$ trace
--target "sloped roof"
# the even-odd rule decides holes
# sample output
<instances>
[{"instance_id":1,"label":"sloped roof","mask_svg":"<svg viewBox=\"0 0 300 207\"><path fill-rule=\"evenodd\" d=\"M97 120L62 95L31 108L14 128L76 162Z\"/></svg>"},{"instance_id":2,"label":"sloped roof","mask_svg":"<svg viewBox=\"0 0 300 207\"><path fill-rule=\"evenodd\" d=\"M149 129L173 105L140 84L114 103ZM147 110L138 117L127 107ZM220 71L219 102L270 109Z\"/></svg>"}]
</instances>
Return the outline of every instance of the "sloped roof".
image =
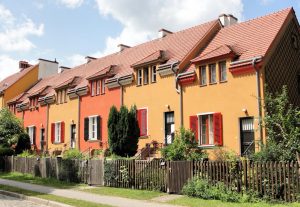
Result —
<instances>
[{"instance_id":1,"label":"sloped roof","mask_svg":"<svg viewBox=\"0 0 300 207\"><path fill-rule=\"evenodd\" d=\"M271 46L274 40L278 34L288 16L292 12L294 12L292 8L288 8L265 16L264 16L247 21L235 24L227 27L223 27L217 34L209 44L201 53L195 60L199 59L206 54L210 54L218 48L219 48L223 45L226 45L233 49L235 52L239 54L239 60L244 60L258 56L265 56L267 51ZM215 55L219 55L219 53L212 53ZM209 56L212 57L212 54Z\"/></svg>"},{"instance_id":2,"label":"sloped roof","mask_svg":"<svg viewBox=\"0 0 300 207\"><path fill-rule=\"evenodd\" d=\"M165 51L159 50L155 52L154 52L138 61L136 63L132 64L132 67L138 67L142 65L157 61L165 61L167 60L166 53Z\"/></svg>"},{"instance_id":3,"label":"sloped roof","mask_svg":"<svg viewBox=\"0 0 300 207\"><path fill-rule=\"evenodd\" d=\"M22 70L7 77L3 80L0 83L0 91L3 91L8 88L19 80L23 77L29 72L38 66L38 64L36 64Z\"/></svg>"},{"instance_id":4,"label":"sloped roof","mask_svg":"<svg viewBox=\"0 0 300 207\"><path fill-rule=\"evenodd\" d=\"M232 48L227 45L222 45L207 53L201 55L191 60L191 62L197 62L209 60L216 57L225 56L229 55L236 56L238 55Z\"/></svg>"}]
</instances>

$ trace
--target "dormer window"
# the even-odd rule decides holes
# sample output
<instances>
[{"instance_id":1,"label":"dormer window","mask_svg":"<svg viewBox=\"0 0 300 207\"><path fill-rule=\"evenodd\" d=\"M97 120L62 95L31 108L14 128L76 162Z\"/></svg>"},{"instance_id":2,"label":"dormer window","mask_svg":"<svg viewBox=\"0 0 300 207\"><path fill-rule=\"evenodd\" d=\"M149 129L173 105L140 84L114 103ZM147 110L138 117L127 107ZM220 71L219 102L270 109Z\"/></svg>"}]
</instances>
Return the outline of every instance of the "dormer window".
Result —
<instances>
[{"instance_id":1,"label":"dormer window","mask_svg":"<svg viewBox=\"0 0 300 207\"><path fill-rule=\"evenodd\" d=\"M216 64L210 64L209 67L209 80L210 82L208 83L212 84L215 84L217 82L216 75Z\"/></svg>"},{"instance_id":2,"label":"dormer window","mask_svg":"<svg viewBox=\"0 0 300 207\"><path fill-rule=\"evenodd\" d=\"M140 70L137 70L137 84L138 86L142 85L142 69L138 69Z\"/></svg>"},{"instance_id":3,"label":"dormer window","mask_svg":"<svg viewBox=\"0 0 300 207\"><path fill-rule=\"evenodd\" d=\"M96 83L96 95L99 95L100 94L101 86L100 85L101 81L99 80L95 81Z\"/></svg>"},{"instance_id":4,"label":"dormer window","mask_svg":"<svg viewBox=\"0 0 300 207\"><path fill-rule=\"evenodd\" d=\"M156 66L155 65L151 67L151 82L154 83L156 82Z\"/></svg>"},{"instance_id":5,"label":"dormer window","mask_svg":"<svg viewBox=\"0 0 300 207\"><path fill-rule=\"evenodd\" d=\"M62 89L58 91L57 92L57 104L62 104L67 102L67 89Z\"/></svg>"},{"instance_id":6,"label":"dormer window","mask_svg":"<svg viewBox=\"0 0 300 207\"><path fill-rule=\"evenodd\" d=\"M224 62L220 62L219 65L219 74L220 82L224 82L227 81L227 74L226 61L222 61Z\"/></svg>"},{"instance_id":7,"label":"dormer window","mask_svg":"<svg viewBox=\"0 0 300 207\"><path fill-rule=\"evenodd\" d=\"M38 105L38 97L33 97L31 98L30 99L30 104L29 102L30 106L30 107L34 107Z\"/></svg>"},{"instance_id":8,"label":"dormer window","mask_svg":"<svg viewBox=\"0 0 300 207\"><path fill-rule=\"evenodd\" d=\"M101 82L101 94L105 94L105 79L102 79Z\"/></svg>"},{"instance_id":9,"label":"dormer window","mask_svg":"<svg viewBox=\"0 0 300 207\"><path fill-rule=\"evenodd\" d=\"M143 69L143 84L145 85L149 83L149 69L150 68L146 67L144 68Z\"/></svg>"}]
</instances>

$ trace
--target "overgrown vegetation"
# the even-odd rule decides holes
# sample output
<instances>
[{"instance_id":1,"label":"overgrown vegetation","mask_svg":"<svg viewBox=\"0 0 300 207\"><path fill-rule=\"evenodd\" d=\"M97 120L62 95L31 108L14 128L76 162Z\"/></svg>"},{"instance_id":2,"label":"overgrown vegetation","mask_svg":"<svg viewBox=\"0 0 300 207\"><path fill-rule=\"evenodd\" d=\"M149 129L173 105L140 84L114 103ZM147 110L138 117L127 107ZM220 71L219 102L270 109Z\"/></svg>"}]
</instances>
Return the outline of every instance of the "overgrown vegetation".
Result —
<instances>
[{"instance_id":1,"label":"overgrown vegetation","mask_svg":"<svg viewBox=\"0 0 300 207\"><path fill-rule=\"evenodd\" d=\"M180 128L180 130L176 132L174 142L171 144L162 149L162 154L165 159L174 161L179 160L200 160L204 158L207 158L207 154L202 151L202 150L198 148L198 145L195 139L195 135L194 134L191 130L183 128Z\"/></svg>"},{"instance_id":2,"label":"overgrown vegetation","mask_svg":"<svg viewBox=\"0 0 300 207\"><path fill-rule=\"evenodd\" d=\"M78 159L83 159L84 157L82 153L77 149L68 149L70 150L66 150L63 154L63 159L67 160Z\"/></svg>"},{"instance_id":3,"label":"overgrown vegetation","mask_svg":"<svg viewBox=\"0 0 300 207\"><path fill-rule=\"evenodd\" d=\"M31 144L30 146L30 141L29 137L25 132L23 127L21 121L10 112L8 108L4 108L0 110L0 155L2 156L7 155L11 155L15 153L17 154L21 153L25 150L30 150Z\"/></svg>"},{"instance_id":4,"label":"overgrown vegetation","mask_svg":"<svg viewBox=\"0 0 300 207\"><path fill-rule=\"evenodd\" d=\"M207 200L220 200L226 202L241 202L239 203L248 202L259 202L260 200L257 195L253 192L248 194L244 193L244 194L239 193L228 188L221 182L217 182L213 185L206 180L205 179L195 178L189 182L185 185L182 191L183 194L193 197L195 197Z\"/></svg>"},{"instance_id":5,"label":"overgrown vegetation","mask_svg":"<svg viewBox=\"0 0 300 207\"><path fill-rule=\"evenodd\" d=\"M125 106L121 106L120 111L118 111L116 107L112 106L110 110L108 121L108 128L109 146L111 153L119 156L126 157L130 157L136 154L138 146L138 140L140 132L136 116L136 108L134 105L130 110Z\"/></svg>"},{"instance_id":6,"label":"overgrown vegetation","mask_svg":"<svg viewBox=\"0 0 300 207\"><path fill-rule=\"evenodd\" d=\"M299 125L300 121L300 111L298 107L295 107L289 103L288 93L286 85L284 86L281 92L274 95L275 94L266 93L264 109L265 109L265 116L262 124L265 128L267 132L267 138L266 145L262 145L261 151L257 153L253 156L253 159L259 161L297 161L297 155L300 151L300 129Z\"/></svg>"}]
</instances>

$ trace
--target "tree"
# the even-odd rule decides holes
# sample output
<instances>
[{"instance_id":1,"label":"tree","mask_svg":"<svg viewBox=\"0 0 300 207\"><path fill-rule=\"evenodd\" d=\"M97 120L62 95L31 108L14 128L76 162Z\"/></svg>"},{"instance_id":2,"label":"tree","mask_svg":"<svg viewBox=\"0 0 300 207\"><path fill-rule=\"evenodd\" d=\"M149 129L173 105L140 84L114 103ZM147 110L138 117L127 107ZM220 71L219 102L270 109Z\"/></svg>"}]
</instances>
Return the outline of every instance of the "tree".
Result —
<instances>
[{"instance_id":1,"label":"tree","mask_svg":"<svg viewBox=\"0 0 300 207\"><path fill-rule=\"evenodd\" d=\"M20 134L15 148L15 152L16 154L20 154L25 150L30 150L31 148L30 138L28 134L27 133L24 133Z\"/></svg>"},{"instance_id":2,"label":"tree","mask_svg":"<svg viewBox=\"0 0 300 207\"><path fill-rule=\"evenodd\" d=\"M24 130L22 126L21 121L10 112L7 108L4 108L0 110L0 145L7 147L9 147L17 143L18 139L20 134L24 133Z\"/></svg>"},{"instance_id":3,"label":"tree","mask_svg":"<svg viewBox=\"0 0 300 207\"><path fill-rule=\"evenodd\" d=\"M264 107L265 111L265 116L262 124L265 128L267 133L266 145L262 145L262 150L254 155L254 159L261 160L286 161L290 161L298 159L297 158L296 154L300 152L300 128L298 125L300 122L300 113L299 108L295 107L289 103L287 86L283 86L282 91L274 95L270 93L266 93L265 103Z\"/></svg>"},{"instance_id":4,"label":"tree","mask_svg":"<svg viewBox=\"0 0 300 207\"><path fill-rule=\"evenodd\" d=\"M203 158L207 158L207 155L198 148L198 145L195 139L195 137L194 133L190 130L186 130L186 129L182 127L177 133L176 131L174 142L171 144L162 149L162 154L165 159L174 161L181 160L199 160Z\"/></svg>"},{"instance_id":5,"label":"tree","mask_svg":"<svg viewBox=\"0 0 300 207\"><path fill-rule=\"evenodd\" d=\"M109 147L111 152L117 155L122 156L132 156L136 153L138 146L139 130L138 123L136 117L136 107L131 107L129 112L126 106L121 106L120 110L119 112L115 106L111 107L108 122Z\"/></svg>"}]
</instances>

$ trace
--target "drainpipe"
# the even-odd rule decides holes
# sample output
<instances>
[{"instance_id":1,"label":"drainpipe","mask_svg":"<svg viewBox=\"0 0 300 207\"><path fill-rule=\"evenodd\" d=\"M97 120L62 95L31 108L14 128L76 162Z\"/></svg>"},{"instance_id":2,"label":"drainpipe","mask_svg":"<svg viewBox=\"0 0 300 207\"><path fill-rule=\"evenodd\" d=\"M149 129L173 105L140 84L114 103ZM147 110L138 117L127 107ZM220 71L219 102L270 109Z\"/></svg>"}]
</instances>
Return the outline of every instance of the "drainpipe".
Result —
<instances>
[{"instance_id":1,"label":"drainpipe","mask_svg":"<svg viewBox=\"0 0 300 207\"><path fill-rule=\"evenodd\" d=\"M118 83L121 89L120 102L121 106L123 106L123 85L121 84L119 79L121 78L119 76L117 79L117 83Z\"/></svg>"},{"instance_id":2,"label":"drainpipe","mask_svg":"<svg viewBox=\"0 0 300 207\"><path fill-rule=\"evenodd\" d=\"M260 138L259 142L262 143L263 139L263 130L261 125L262 117L262 113L261 96L261 92L260 77L259 69L256 64L257 60L261 59L263 57L254 57L252 61L252 65L256 72L257 91L257 102L258 110L259 128Z\"/></svg>"},{"instance_id":3,"label":"drainpipe","mask_svg":"<svg viewBox=\"0 0 300 207\"><path fill-rule=\"evenodd\" d=\"M77 123L78 127L77 131L78 147L79 152L80 150L80 120L81 116L80 118L81 110L80 112L81 108L81 98L79 94L78 93L78 89L76 89L75 92L76 96L77 94L78 100L78 125Z\"/></svg>"},{"instance_id":4,"label":"drainpipe","mask_svg":"<svg viewBox=\"0 0 300 207\"><path fill-rule=\"evenodd\" d=\"M46 128L45 132L46 138L46 152L48 152L48 134L49 120L49 102L48 104L46 100L44 97L44 102L47 106L46 119Z\"/></svg>"}]
</instances>

